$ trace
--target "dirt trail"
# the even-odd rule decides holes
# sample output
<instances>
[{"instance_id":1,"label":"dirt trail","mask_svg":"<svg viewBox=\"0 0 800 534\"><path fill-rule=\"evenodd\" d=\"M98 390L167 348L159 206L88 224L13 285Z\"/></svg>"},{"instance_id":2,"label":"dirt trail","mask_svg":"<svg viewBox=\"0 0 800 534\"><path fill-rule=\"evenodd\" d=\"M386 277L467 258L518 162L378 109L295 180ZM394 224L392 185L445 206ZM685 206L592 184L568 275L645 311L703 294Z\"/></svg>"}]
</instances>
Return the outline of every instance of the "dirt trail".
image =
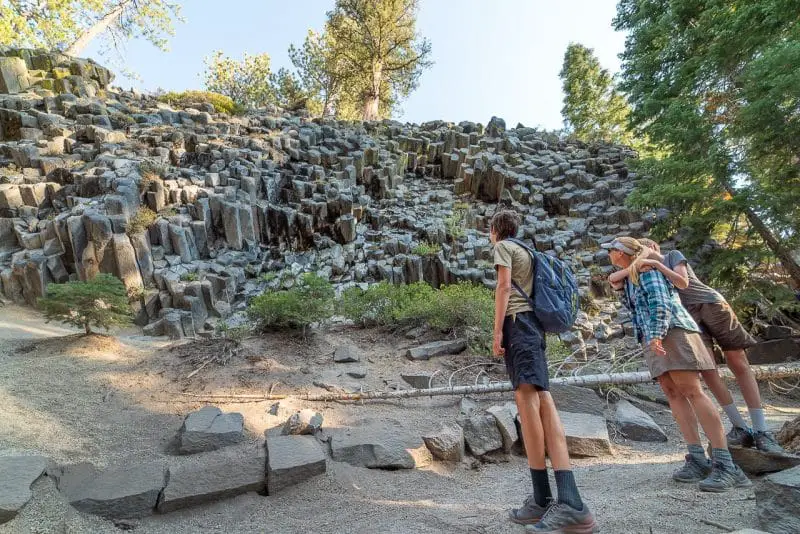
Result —
<instances>
[{"instance_id":1,"label":"dirt trail","mask_svg":"<svg viewBox=\"0 0 800 534\"><path fill-rule=\"evenodd\" d=\"M104 466L134 459L169 458L164 452L181 423L184 414L203 405L179 393L261 393L277 381L281 388L306 388L330 367L329 351L339 343L350 342L369 350L368 380L374 385L396 380L402 370L448 363L413 363L397 357L400 341L366 331L342 331L317 336L307 344L276 336L247 342L248 352L224 367L209 366L190 380L185 378L194 367L163 341L144 338L122 331L117 337L61 338L75 331L43 322L35 311L13 306L0 307L0 454L42 454L62 463L88 461ZM525 460L515 455L506 462L477 466L436 464L424 470L385 472L330 462L327 474L271 497L248 495L210 505L132 522L137 533L257 532L378 533L522 533L523 529L506 521L506 509L519 503L531 487ZM616 438L614 457L575 461L576 477L586 502L592 507L604 533L720 533L719 524L732 528L756 527L753 489L740 489L724 495L702 494L692 485L676 485L669 477L683 456L680 438L667 410L654 404L651 414L670 436L669 444L639 444ZM344 404L313 404L324 414L326 427L346 425L364 418L391 417L421 431L456 417L458 398L410 399L396 403ZM35 483L34 498L15 520L0 527L0 534L38 532L120 532L114 523L78 513L61 500L48 478ZM266 413L271 402L219 404L224 410L242 412L253 441L280 421ZM769 410L770 423L776 427L799 411L795 401L777 397L769 400L783 411ZM510 399L509 395L496 395L486 403ZM284 403L289 410L298 403Z\"/></svg>"}]
</instances>

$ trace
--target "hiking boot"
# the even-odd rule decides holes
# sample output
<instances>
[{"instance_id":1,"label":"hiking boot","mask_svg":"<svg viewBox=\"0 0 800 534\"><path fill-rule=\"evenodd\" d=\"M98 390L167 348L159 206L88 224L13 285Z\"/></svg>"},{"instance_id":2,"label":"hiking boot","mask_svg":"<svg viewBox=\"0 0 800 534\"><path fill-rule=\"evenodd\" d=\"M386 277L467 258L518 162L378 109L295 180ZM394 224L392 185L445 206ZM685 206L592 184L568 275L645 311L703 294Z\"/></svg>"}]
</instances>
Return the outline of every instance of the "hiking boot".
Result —
<instances>
[{"instance_id":1,"label":"hiking boot","mask_svg":"<svg viewBox=\"0 0 800 534\"><path fill-rule=\"evenodd\" d=\"M525 500L521 508L512 509L509 513L509 519L517 524L526 525L531 525L539 521L543 516L552 503L552 499L548 499L545 506L541 506L537 504L532 493Z\"/></svg>"},{"instance_id":2,"label":"hiking boot","mask_svg":"<svg viewBox=\"0 0 800 534\"><path fill-rule=\"evenodd\" d=\"M747 487L752 485L752 483L741 469L735 465L733 469L725 468L721 463L715 462L711 474L704 480L699 483L699 489L702 491L720 493L726 492L734 488Z\"/></svg>"},{"instance_id":3,"label":"hiking boot","mask_svg":"<svg viewBox=\"0 0 800 534\"><path fill-rule=\"evenodd\" d=\"M566 504L562 503L554 503L549 507L544 515L539 522L533 525L529 525L525 527L525 533L552 534L591 534L600 531L591 513L585 503L582 510L577 510Z\"/></svg>"},{"instance_id":4,"label":"hiking boot","mask_svg":"<svg viewBox=\"0 0 800 534\"><path fill-rule=\"evenodd\" d=\"M705 463L701 463L692 453L685 456L685 464L679 469L674 472L672 476L673 480L684 483L695 483L704 479L710 475L712 471L712 463L707 459Z\"/></svg>"},{"instance_id":5,"label":"hiking boot","mask_svg":"<svg viewBox=\"0 0 800 534\"><path fill-rule=\"evenodd\" d=\"M754 438L753 434L749 429L733 426L726 436L728 446L740 447L744 447L746 448L754 446Z\"/></svg>"},{"instance_id":6,"label":"hiking boot","mask_svg":"<svg viewBox=\"0 0 800 534\"><path fill-rule=\"evenodd\" d=\"M760 451L770 453L785 455L788 453L780 446L771 432L755 432L754 437L755 447Z\"/></svg>"}]
</instances>

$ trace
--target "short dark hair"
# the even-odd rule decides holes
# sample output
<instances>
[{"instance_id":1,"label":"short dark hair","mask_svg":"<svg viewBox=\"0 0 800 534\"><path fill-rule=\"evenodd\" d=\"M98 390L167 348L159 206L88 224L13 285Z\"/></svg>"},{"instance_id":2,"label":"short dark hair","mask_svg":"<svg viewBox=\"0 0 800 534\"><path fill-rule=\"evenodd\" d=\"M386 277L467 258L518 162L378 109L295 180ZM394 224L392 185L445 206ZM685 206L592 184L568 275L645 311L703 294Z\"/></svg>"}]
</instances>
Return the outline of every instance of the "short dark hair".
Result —
<instances>
[{"instance_id":1,"label":"short dark hair","mask_svg":"<svg viewBox=\"0 0 800 534\"><path fill-rule=\"evenodd\" d=\"M493 229L499 240L516 237L520 224L520 217L516 212L509 210L503 210L498 212L491 218L490 229Z\"/></svg>"}]
</instances>

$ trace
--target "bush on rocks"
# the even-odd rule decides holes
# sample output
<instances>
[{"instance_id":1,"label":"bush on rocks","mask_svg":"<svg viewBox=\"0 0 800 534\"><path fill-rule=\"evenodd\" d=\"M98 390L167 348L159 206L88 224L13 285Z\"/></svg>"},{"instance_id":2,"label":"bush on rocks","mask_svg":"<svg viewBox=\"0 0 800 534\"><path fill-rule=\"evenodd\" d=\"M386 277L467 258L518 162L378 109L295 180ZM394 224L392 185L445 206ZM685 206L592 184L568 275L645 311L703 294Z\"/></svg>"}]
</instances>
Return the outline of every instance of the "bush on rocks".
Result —
<instances>
[{"instance_id":1,"label":"bush on rocks","mask_svg":"<svg viewBox=\"0 0 800 534\"><path fill-rule=\"evenodd\" d=\"M75 281L62 284L50 284L47 288L47 296L39 299L38 303L48 322L54 320L84 328L87 335L92 333L91 326L100 327L106 330L115 325L127 324L131 318L131 311L125 286L119 279L110 274L102 273L87 281Z\"/></svg>"},{"instance_id":2,"label":"bush on rocks","mask_svg":"<svg viewBox=\"0 0 800 534\"><path fill-rule=\"evenodd\" d=\"M335 293L331 284L323 278L313 273L306 273L300 277L296 285L290 289L281 291L268 290L251 300L247 312L249 317L256 323L256 327L261 329L276 328L303 329L304 334L306 327L313 323L324 321L333 315Z\"/></svg>"},{"instance_id":3,"label":"bush on rocks","mask_svg":"<svg viewBox=\"0 0 800 534\"><path fill-rule=\"evenodd\" d=\"M193 90L189 90L181 92L169 92L158 97L159 101L163 102L175 107L188 107L192 105L203 104L211 104L217 113L225 113L230 115L241 114L243 110L229 97L213 92Z\"/></svg>"},{"instance_id":4,"label":"bush on rocks","mask_svg":"<svg viewBox=\"0 0 800 534\"><path fill-rule=\"evenodd\" d=\"M127 225L126 232L129 236L137 234L146 230L157 220L157 214L147 207L140 207L134 215L132 216Z\"/></svg>"}]
</instances>

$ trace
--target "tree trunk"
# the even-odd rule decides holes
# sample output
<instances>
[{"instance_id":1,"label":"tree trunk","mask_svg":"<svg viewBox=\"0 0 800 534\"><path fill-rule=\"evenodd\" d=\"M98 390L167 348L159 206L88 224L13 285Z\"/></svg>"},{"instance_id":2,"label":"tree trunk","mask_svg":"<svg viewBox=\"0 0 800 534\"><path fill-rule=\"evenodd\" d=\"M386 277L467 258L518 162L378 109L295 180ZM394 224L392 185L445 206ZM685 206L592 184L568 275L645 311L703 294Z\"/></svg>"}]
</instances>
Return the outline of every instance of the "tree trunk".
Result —
<instances>
[{"instance_id":1,"label":"tree trunk","mask_svg":"<svg viewBox=\"0 0 800 534\"><path fill-rule=\"evenodd\" d=\"M746 206L743 208L748 221L758 233L769 248L781 262L782 266L792 279L796 287L800 287L800 266L786 247L782 245L751 207ZM736 198L737 193L732 186L725 182L724 187L731 197Z\"/></svg>"},{"instance_id":2,"label":"tree trunk","mask_svg":"<svg viewBox=\"0 0 800 534\"><path fill-rule=\"evenodd\" d=\"M105 31L120 19L125 10L135 0L122 0L120 3L88 29L74 42L63 52L70 56L76 56L80 54L92 40Z\"/></svg>"},{"instance_id":3,"label":"tree trunk","mask_svg":"<svg viewBox=\"0 0 800 534\"><path fill-rule=\"evenodd\" d=\"M89 335L92 334L90 324L88 321L84 323L85 333L85 335Z\"/></svg>"},{"instance_id":4,"label":"tree trunk","mask_svg":"<svg viewBox=\"0 0 800 534\"><path fill-rule=\"evenodd\" d=\"M373 70L372 82L370 91L366 96L364 103L363 114L362 119L365 121L371 121L378 120L379 118L380 91L382 79L382 63L379 62L374 65Z\"/></svg>"}]
</instances>

